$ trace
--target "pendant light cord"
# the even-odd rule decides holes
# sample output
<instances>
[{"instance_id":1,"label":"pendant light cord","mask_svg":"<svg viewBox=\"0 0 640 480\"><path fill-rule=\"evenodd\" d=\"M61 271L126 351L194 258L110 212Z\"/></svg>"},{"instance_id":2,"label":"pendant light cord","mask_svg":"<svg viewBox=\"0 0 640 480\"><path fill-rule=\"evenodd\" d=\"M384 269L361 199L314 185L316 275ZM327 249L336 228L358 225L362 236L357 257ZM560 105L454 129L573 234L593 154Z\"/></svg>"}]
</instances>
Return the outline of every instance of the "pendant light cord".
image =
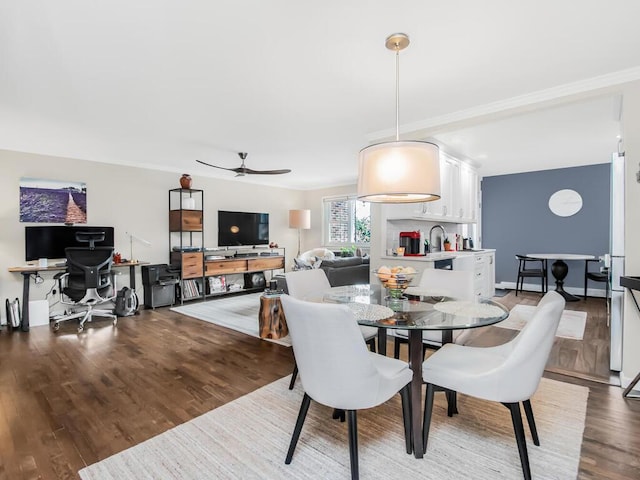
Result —
<instances>
[{"instance_id":1,"label":"pendant light cord","mask_svg":"<svg viewBox=\"0 0 640 480\"><path fill-rule=\"evenodd\" d=\"M397 48L396 53L396 141L399 141L399 51Z\"/></svg>"}]
</instances>

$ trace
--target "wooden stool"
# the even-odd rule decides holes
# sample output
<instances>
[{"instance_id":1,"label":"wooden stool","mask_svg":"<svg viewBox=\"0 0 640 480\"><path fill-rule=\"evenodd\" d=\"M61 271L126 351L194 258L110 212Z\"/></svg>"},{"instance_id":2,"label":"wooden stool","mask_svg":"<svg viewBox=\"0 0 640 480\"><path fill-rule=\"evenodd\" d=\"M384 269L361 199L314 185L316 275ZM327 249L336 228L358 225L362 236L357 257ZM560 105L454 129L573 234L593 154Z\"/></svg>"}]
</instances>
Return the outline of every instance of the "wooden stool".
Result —
<instances>
[{"instance_id":1,"label":"wooden stool","mask_svg":"<svg viewBox=\"0 0 640 480\"><path fill-rule=\"evenodd\" d=\"M280 300L280 294L265 294L260 297L259 324L259 334L260 338L278 339L288 335L288 328Z\"/></svg>"}]
</instances>

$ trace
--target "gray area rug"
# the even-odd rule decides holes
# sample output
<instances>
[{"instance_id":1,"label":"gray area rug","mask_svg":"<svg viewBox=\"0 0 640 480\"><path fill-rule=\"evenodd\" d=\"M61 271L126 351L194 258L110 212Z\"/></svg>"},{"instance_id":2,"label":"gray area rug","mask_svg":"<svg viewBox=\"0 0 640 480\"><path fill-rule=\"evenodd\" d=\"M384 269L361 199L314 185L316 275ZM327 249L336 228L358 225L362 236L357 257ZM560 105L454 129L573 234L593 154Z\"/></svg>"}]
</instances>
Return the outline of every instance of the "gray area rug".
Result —
<instances>
[{"instance_id":1,"label":"gray area rug","mask_svg":"<svg viewBox=\"0 0 640 480\"><path fill-rule=\"evenodd\" d=\"M258 317L260 305L260 297L262 293L230 296L202 302L194 302L170 309L179 313L259 338L259 330ZM262 339L287 346L291 346L290 336L279 339Z\"/></svg>"},{"instance_id":2,"label":"gray area rug","mask_svg":"<svg viewBox=\"0 0 640 480\"><path fill-rule=\"evenodd\" d=\"M331 409L312 403L292 463L285 466L284 460L302 397L300 381L292 392L287 389L289 376L80 471L83 480L315 479L350 479L347 424L331 420ZM460 395L458 416L447 418L445 396L439 392L437 396L428 449L423 460L405 454L400 402L397 396L385 405L358 413L360 471L362 479L456 479L469 478L487 480L523 478L509 412L501 405ZM576 479L585 420L588 388L544 379L532 401L541 442L541 447L534 446L527 428L526 433L533 477L537 479Z\"/></svg>"},{"instance_id":3,"label":"gray area rug","mask_svg":"<svg viewBox=\"0 0 640 480\"><path fill-rule=\"evenodd\" d=\"M555 336L577 340L582 340L584 335L586 324L587 313L578 311L568 310L564 310ZM508 318L502 322L494 325L498 327L517 330L521 330L532 317L535 312L536 307L527 305L515 305L512 309Z\"/></svg>"}]
</instances>

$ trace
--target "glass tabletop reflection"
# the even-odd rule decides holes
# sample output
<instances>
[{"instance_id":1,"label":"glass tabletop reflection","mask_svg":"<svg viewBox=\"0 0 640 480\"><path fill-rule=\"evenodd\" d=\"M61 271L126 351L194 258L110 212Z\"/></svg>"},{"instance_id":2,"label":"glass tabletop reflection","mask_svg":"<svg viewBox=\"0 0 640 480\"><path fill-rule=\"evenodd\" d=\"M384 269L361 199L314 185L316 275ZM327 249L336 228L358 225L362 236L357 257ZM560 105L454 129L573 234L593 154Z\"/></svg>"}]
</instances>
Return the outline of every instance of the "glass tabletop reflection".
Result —
<instances>
[{"instance_id":1,"label":"glass tabletop reflection","mask_svg":"<svg viewBox=\"0 0 640 480\"><path fill-rule=\"evenodd\" d=\"M324 293L321 301L330 303L361 304L379 305L388 309L376 308L368 309L355 306L354 310L359 324L369 326L388 329L447 330L467 329L487 326L500 322L508 317L509 313L506 307L490 299L477 297L472 301L460 301L438 295L432 296L425 295L400 299L387 297L381 289L365 285L351 285L353 286L334 287ZM389 315L384 315L385 310Z\"/></svg>"}]
</instances>

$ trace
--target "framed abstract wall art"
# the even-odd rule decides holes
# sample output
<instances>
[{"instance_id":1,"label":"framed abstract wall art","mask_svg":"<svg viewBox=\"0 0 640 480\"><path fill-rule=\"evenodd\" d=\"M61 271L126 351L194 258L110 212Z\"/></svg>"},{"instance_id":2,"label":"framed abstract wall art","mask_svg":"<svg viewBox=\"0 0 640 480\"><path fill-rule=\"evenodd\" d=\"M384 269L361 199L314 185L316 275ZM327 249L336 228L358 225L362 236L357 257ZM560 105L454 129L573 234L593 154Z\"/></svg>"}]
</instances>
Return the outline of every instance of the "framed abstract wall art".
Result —
<instances>
[{"instance_id":1,"label":"framed abstract wall art","mask_svg":"<svg viewBox=\"0 0 640 480\"><path fill-rule=\"evenodd\" d=\"M77 182L30 178L22 177L20 181L20 222L34 222L83 224L87 222L86 184L82 182Z\"/></svg>"}]
</instances>

